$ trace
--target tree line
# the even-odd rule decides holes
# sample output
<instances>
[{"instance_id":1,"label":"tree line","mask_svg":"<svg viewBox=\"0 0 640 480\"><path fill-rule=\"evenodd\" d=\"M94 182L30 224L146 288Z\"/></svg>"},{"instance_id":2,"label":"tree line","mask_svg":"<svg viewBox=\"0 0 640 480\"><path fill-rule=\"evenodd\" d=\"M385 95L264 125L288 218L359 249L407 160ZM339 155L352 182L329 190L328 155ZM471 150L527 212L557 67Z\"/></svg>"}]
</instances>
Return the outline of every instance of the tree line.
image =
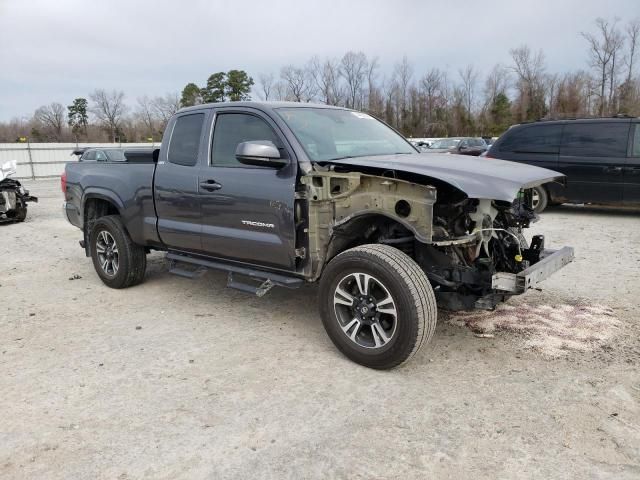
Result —
<instances>
[{"instance_id":1,"label":"tree line","mask_svg":"<svg viewBox=\"0 0 640 480\"><path fill-rule=\"evenodd\" d=\"M34 141L159 141L169 118L180 108L210 102L250 100L252 91L261 101L282 100L300 102L316 102L363 110L385 121L406 135L414 137L436 137L462 135L499 135L512 124L544 118L563 118L622 115L640 116L640 77L635 73L640 32L640 19L627 22L598 18L590 32L581 32L588 59L583 70L549 73L543 51L534 51L527 44L511 49L509 64L496 64L482 77L477 67L471 64L454 72L434 67L420 73L405 55L388 73L383 74L379 58L360 52L349 51L339 58L312 57L304 64L282 66L278 72L260 73L256 82L242 69L213 73L202 86L189 82L180 92L157 97L139 96L134 106L127 104L124 91L96 89L88 98L77 97L66 107L57 102L38 108L31 117L0 123L0 142L11 142L22 136Z\"/></svg>"}]
</instances>

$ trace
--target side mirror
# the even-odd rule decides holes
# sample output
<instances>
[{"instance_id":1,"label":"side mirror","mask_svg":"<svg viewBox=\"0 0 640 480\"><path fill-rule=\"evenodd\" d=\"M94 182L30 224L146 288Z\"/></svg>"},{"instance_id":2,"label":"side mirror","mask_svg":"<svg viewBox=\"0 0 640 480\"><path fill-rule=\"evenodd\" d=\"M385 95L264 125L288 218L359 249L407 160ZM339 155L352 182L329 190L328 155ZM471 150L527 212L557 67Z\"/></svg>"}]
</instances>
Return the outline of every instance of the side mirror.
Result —
<instances>
[{"instance_id":1,"label":"side mirror","mask_svg":"<svg viewBox=\"0 0 640 480\"><path fill-rule=\"evenodd\" d=\"M152 153L152 158L154 163L157 163L159 158L160 150L161 149L154 149Z\"/></svg>"},{"instance_id":2,"label":"side mirror","mask_svg":"<svg viewBox=\"0 0 640 480\"><path fill-rule=\"evenodd\" d=\"M258 166L264 166L274 168L280 168L288 164L287 159L282 158L278 149L271 141L265 140L263 141L249 141L238 144L235 155L237 160L242 164Z\"/></svg>"}]
</instances>

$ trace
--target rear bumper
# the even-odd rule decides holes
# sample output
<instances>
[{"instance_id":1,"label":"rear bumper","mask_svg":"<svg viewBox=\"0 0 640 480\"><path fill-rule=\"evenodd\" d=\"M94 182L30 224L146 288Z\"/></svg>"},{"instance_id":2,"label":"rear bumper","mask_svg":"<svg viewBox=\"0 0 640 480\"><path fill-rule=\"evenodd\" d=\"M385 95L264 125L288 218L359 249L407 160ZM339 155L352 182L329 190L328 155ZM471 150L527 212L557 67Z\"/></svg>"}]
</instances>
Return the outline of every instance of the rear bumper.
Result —
<instances>
[{"instance_id":1,"label":"rear bumper","mask_svg":"<svg viewBox=\"0 0 640 480\"><path fill-rule=\"evenodd\" d=\"M558 250L544 250L539 261L521 272L515 274L503 272L498 272L492 276L492 288L499 292L507 292L513 294L518 294L523 293L530 288L534 288L538 284L562 268L574 259L574 248L566 246Z\"/></svg>"}]
</instances>

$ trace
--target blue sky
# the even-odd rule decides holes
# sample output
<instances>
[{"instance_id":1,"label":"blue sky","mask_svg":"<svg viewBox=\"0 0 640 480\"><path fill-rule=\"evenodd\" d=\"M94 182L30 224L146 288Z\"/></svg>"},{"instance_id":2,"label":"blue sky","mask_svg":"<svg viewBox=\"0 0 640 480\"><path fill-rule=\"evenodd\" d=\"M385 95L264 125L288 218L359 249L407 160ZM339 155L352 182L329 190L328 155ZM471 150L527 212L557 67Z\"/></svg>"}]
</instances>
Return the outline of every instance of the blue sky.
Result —
<instances>
[{"instance_id":1,"label":"blue sky","mask_svg":"<svg viewBox=\"0 0 640 480\"><path fill-rule=\"evenodd\" d=\"M131 105L138 96L180 91L188 81L203 84L210 73L235 68L245 69L255 78L261 73L277 73L283 64L304 64L312 55L339 57L349 50L361 50L370 56L378 56L381 64L380 76L390 72L396 62L406 55L414 67L416 78L432 67L448 69L452 74L469 63L486 72L496 63L509 64L509 49L524 44L544 50L549 71L565 71L588 67L585 43L578 32L591 30L596 17L620 18L621 23L640 15L640 0L484 0L415 1L343 0L190 1L74 0L0 0L0 120L31 115L38 106L55 101L67 105L77 96L86 96L96 88L124 90Z\"/></svg>"}]
</instances>

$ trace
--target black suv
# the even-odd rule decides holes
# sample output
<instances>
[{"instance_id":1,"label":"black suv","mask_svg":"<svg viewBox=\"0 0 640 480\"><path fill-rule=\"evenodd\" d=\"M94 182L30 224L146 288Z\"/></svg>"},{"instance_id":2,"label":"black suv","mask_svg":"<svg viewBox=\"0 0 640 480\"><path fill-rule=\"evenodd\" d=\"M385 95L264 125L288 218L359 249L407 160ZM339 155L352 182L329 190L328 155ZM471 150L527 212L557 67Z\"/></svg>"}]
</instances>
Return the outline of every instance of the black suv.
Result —
<instances>
[{"instance_id":1,"label":"black suv","mask_svg":"<svg viewBox=\"0 0 640 480\"><path fill-rule=\"evenodd\" d=\"M488 157L520 162L555 170L567 176L566 188L559 184L551 183L534 189L534 200L537 212L541 212L548 204L573 203L589 203L627 205L640 205L640 118L625 118L578 119L551 121L541 121L511 126L493 145L487 153Z\"/></svg>"}]
</instances>

